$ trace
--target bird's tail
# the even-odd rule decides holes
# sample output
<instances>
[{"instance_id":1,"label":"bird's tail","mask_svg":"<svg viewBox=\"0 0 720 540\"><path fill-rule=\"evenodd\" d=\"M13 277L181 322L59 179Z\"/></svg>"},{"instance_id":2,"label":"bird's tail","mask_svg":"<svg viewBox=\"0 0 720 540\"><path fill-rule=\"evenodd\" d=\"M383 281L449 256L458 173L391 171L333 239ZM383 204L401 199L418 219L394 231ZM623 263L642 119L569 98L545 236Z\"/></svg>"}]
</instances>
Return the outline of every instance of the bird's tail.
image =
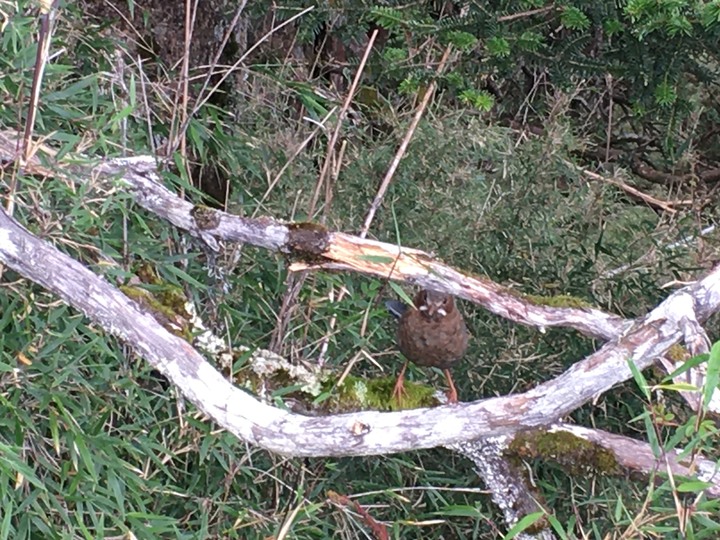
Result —
<instances>
[{"instance_id":1,"label":"bird's tail","mask_svg":"<svg viewBox=\"0 0 720 540\"><path fill-rule=\"evenodd\" d=\"M387 309L394 317L399 319L407 310L409 306L405 303L401 301L397 300L387 300L384 302Z\"/></svg>"}]
</instances>

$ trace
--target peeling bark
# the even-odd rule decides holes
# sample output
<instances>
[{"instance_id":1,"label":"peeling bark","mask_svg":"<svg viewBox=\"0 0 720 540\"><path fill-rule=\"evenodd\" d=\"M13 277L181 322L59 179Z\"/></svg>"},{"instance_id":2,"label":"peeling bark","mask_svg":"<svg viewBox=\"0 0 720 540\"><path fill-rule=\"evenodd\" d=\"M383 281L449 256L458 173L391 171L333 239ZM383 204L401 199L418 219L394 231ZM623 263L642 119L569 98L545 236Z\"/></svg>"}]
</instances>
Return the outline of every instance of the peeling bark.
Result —
<instances>
[{"instance_id":1,"label":"peeling bark","mask_svg":"<svg viewBox=\"0 0 720 540\"><path fill-rule=\"evenodd\" d=\"M53 292L109 332L127 343L172 381L188 399L224 428L248 442L281 454L299 456L373 455L453 444L490 436L509 435L518 431L550 424L631 376L627 363L630 358L640 370L649 367L654 359L683 338L681 324L687 306L697 306L699 314L709 314L720 307L720 266L702 280L673 294L646 317L634 323L624 335L575 365L558 377L524 393L449 406L388 413L369 411L324 417L306 417L269 406L233 386L185 341L167 332L150 314L141 312L136 303L76 261L28 233L4 212L0 212L0 260L18 273Z\"/></svg>"}]
</instances>

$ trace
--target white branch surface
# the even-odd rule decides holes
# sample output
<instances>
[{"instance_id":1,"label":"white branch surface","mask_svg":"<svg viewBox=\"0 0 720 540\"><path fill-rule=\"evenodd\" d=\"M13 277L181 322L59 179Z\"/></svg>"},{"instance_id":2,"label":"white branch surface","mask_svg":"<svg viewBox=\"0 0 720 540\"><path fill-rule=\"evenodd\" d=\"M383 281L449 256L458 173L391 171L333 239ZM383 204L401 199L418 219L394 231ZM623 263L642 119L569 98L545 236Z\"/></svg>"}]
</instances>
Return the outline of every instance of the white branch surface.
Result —
<instances>
[{"instance_id":1,"label":"white branch surface","mask_svg":"<svg viewBox=\"0 0 720 540\"><path fill-rule=\"evenodd\" d=\"M176 385L185 396L221 426L242 439L273 452L295 456L338 456L383 454L453 444L485 437L511 434L519 430L548 425L631 376L627 361L631 358L640 370L651 365L656 357L683 338L681 322L692 314L684 313L688 306L695 306L698 320L702 321L720 305L720 266L703 279L673 294L645 318L636 322L618 339L610 342L596 353L577 363L562 375L525 393L456 405L389 413L370 411L324 417L307 417L281 410L263 403L230 383L185 341L167 332L150 314L142 312L135 303L106 281L52 246L34 237L4 213L0 211L0 260L18 273L53 292L112 334L129 344Z\"/></svg>"},{"instance_id":2,"label":"white branch surface","mask_svg":"<svg viewBox=\"0 0 720 540\"><path fill-rule=\"evenodd\" d=\"M503 514L506 523L510 528L525 516L545 509L540 506L527 486L528 482L524 475L527 471L520 472L514 468L504 454L513 437L505 436L476 440L449 446L450 449L461 454L474 463L476 472L490 491L492 499ZM555 536L547 524L536 533L521 533L515 537L519 540L553 540Z\"/></svg>"}]
</instances>

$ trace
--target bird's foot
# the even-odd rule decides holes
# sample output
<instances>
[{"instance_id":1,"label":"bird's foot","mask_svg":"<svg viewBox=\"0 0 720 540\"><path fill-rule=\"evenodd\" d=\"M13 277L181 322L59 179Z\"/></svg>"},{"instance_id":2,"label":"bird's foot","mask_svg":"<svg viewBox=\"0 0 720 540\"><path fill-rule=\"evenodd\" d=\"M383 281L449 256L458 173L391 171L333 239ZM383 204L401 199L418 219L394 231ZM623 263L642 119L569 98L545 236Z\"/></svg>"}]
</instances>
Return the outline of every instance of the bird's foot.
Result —
<instances>
[{"instance_id":1,"label":"bird's foot","mask_svg":"<svg viewBox=\"0 0 720 540\"><path fill-rule=\"evenodd\" d=\"M446 396L448 401L448 404L457 404L458 402L458 397L457 392L454 388L446 392Z\"/></svg>"},{"instance_id":2,"label":"bird's foot","mask_svg":"<svg viewBox=\"0 0 720 540\"><path fill-rule=\"evenodd\" d=\"M450 371L446 368L444 371L449 388L446 394L448 400L448 404L458 404L458 396L457 391L452 378Z\"/></svg>"},{"instance_id":3,"label":"bird's foot","mask_svg":"<svg viewBox=\"0 0 720 540\"><path fill-rule=\"evenodd\" d=\"M402 401L405 394L404 383L404 378L405 372L407 368L408 362L406 361L403 366L399 374L393 390L392 397L395 400L399 407L402 407Z\"/></svg>"},{"instance_id":4,"label":"bird's foot","mask_svg":"<svg viewBox=\"0 0 720 540\"><path fill-rule=\"evenodd\" d=\"M399 378L395 385L393 390L392 397L401 406L404 396L405 398L406 392L404 386L404 381Z\"/></svg>"}]
</instances>

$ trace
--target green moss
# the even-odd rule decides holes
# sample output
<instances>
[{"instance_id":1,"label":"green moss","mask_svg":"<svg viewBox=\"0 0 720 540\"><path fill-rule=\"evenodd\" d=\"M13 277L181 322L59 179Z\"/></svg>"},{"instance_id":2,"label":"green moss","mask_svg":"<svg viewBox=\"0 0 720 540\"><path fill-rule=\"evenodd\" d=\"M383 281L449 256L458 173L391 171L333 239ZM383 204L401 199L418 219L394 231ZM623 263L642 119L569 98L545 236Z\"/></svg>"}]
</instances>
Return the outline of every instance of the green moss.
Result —
<instances>
[{"instance_id":1,"label":"green moss","mask_svg":"<svg viewBox=\"0 0 720 540\"><path fill-rule=\"evenodd\" d=\"M405 381L405 394L400 402L392 396L396 378L392 376L370 379L352 376L347 376L342 385L337 388L330 407L335 412L339 411L366 410L380 410L393 411L433 406L438 403L434 396L435 390L425 385L414 383L410 381Z\"/></svg>"},{"instance_id":2,"label":"green moss","mask_svg":"<svg viewBox=\"0 0 720 540\"><path fill-rule=\"evenodd\" d=\"M135 270L135 273L142 283L150 285L158 285L162 284L162 280L160 279L152 265L146 262L142 262L144 263L139 264Z\"/></svg>"},{"instance_id":3,"label":"green moss","mask_svg":"<svg viewBox=\"0 0 720 540\"><path fill-rule=\"evenodd\" d=\"M207 206L197 205L190 212L190 213L194 219L198 229L203 230L215 229L220 223L220 212Z\"/></svg>"},{"instance_id":4,"label":"green moss","mask_svg":"<svg viewBox=\"0 0 720 540\"><path fill-rule=\"evenodd\" d=\"M186 301L183 296L181 304L178 298L174 298L175 305L169 305L162 301L162 293L159 297L139 286L127 285L119 288L127 296L139 304L140 307L150 312L157 321L167 330L175 335L184 339L191 343L192 335L187 313L184 306Z\"/></svg>"},{"instance_id":5,"label":"green moss","mask_svg":"<svg viewBox=\"0 0 720 540\"><path fill-rule=\"evenodd\" d=\"M152 291L144 290L160 303L163 307L168 308L176 314L186 317L186 305L188 301L182 287L164 282L157 274L152 265L148 263L142 263L136 268L135 273L142 283L152 286Z\"/></svg>"},{"instance_id":6,"label":"green moss","mask_svg":"<svg viewBox=\"0 0 720 540\"><path fill-rule=\"evenodd\" d=\"M399 410L434 406L438 404L434 389L427 386L406 381L405 386L405 394L400 404L392 395L396 379L392 377L369 379L350 375L344 379L342 385L336 387L339 373L319 368L315 369L293 364L272 352L259 350L252 353L247 368L233 374L235 383L253 392L257 392L261 384L267 390L283 397L294 399L293 409L307 413L320 414L342 413L363 410L395 411ZM320 402L313 405L315 399L324 395L330 396Z\"/></svg>"},{"instance_id":7,"label":"green moss","mask_svg":"<svg viewBox=\"0 0 720 540\"><path fill-rule=\"evenodd\" d=\"M686 348L679 344L674 344L676 345L671 346L667 353L668 357L675 362L684 362L690 358L690 353Z\"/></svg>"},{"instance_id":8,"label":"green moss","mask_svg":"<svg viewBox=\"0 0 720 540\"><path fill-rule=\"evenodd\" d=\"M512 459L548 459L560 464L570 475L586 474L591 471L597 474L612 475L620 474L623 470L611 452L601 447L567 432L548 432L544 430L519 433L508 448L505 454Z\"/></svg>"},{"instance_id":9,"label":"green moss","mask_svg":"<svg viewBox=\"0 0 720 540\"><path fill-rule=\"evenodd\" d=\"M174 285L166 284L161 290L155 293L156 296L161 304L166 307L179 314L187 312L185 307L188 301L182 288Z\"/></svg>"},{"instance_id":10,"label":"green moss","mask_svg":"<svg viewBox=\"0 0 720 540\"><path fill-rule=\"evenodd\" d=\"M590 308L593 306L583 299L567 295L559 295L548 297L537 295L524 295L524 298L532 302L537 305L552 307L579 308Z\"/></svg>"}]
</instances>

